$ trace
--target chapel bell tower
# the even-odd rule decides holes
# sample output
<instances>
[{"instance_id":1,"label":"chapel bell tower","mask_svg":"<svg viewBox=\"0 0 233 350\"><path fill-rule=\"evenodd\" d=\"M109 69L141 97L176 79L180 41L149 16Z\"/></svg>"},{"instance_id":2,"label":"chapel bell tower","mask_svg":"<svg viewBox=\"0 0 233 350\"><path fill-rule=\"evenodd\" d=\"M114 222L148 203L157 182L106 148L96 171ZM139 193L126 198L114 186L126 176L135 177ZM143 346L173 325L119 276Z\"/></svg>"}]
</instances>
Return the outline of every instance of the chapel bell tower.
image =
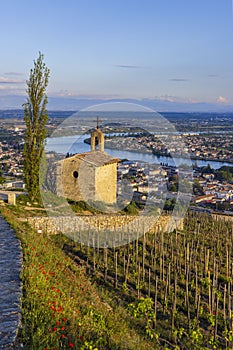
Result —
<instances>
[{"instance_id":1,"label":"chapel bell tower","mask_svg":"<svg viewBox=\"0 0 233 350\"><path fill-rule=\"evenodd\" d=\"M92 132L91 133L91 151L95 151L98 150L102 152L104 152L104 134L99 128L98 123L97 121L97 126L95 130ZM97 145L96 142L96 138L97 140Z\"/></svg>"}]
</instances>

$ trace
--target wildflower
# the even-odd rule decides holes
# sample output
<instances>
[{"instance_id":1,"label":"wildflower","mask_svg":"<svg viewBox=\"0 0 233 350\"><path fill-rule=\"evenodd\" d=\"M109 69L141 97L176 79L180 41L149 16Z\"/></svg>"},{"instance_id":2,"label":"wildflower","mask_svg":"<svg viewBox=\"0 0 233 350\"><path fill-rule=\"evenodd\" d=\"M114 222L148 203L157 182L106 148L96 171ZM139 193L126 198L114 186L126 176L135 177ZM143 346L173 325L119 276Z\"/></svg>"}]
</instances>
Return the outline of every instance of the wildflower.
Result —
<instances>
[{"instance_id":1,"label":"wildflower","mask_svg":"<svg viewBox=\"0 0 233 350\"><path fill-rule=\"evenodd\" d=\"M56 326L55 328L54 326L53 331L56 332L57 330Z\"/></svg>"},{"instance_id":2,"label":"wildflower","mask_svg":"<svg viewBox=\"0 0 233 350\"><path fill-rule=\"evenodd\" d=\"M70 348L74 348L74 344L71 342L68 343L68 344Z\"/></svg>"}]
</instances>

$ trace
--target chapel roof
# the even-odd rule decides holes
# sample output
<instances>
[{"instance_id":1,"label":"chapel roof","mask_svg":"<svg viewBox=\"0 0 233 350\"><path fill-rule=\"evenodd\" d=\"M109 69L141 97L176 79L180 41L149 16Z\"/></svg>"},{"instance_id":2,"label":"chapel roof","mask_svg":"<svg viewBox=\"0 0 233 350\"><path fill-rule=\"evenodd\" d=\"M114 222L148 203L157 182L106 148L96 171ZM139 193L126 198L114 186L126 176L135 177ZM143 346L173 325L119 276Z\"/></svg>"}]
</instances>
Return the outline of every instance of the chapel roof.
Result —
<instances>
[{"instance_id":1,"label":"chapel roof","mask_svg":"<svg viewBox=\"0 0 233 350\"><path fill-rule=\"evenodd\" d=\"M67 160L81 159L84 161L92 165L97 167L110 164L118 163L120 160L119 158L113 157L106 153L98 150L95 150L93 151L88 152L77 154L65 159Z\"/></svg>"}]
</instances>

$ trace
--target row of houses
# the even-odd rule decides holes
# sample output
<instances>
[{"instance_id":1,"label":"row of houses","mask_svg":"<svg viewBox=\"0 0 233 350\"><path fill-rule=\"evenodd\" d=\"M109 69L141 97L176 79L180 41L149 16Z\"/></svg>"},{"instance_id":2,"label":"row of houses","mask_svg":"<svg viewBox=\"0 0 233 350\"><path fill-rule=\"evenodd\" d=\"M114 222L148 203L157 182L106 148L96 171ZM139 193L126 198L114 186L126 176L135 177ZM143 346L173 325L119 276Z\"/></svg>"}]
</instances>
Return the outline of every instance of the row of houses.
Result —
<instances>
[{"instance_id":1,"label":"row of houses","mask_svg":"<svg viewBox=\"0 0 233 350\"><path fill-rule=\"evenodd\" d=\"M228 183L226 184L221 183L220 181L214 180L208 182L205 180L199 181L199 182L202 186L204 194L193 199L194 203L199 204L210 204L227 203L231 205L233 205L233 184Z\"/></svg>"}]
</instances>

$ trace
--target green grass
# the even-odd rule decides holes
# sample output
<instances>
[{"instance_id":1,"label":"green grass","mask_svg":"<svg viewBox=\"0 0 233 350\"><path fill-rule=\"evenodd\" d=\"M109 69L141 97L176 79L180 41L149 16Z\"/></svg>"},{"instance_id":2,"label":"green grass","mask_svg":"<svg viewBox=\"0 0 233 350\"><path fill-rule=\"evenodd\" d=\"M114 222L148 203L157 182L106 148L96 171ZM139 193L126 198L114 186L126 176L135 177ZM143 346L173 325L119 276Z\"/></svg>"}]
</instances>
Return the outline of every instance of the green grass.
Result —
<instances>
[{"instance_id":1,"label":"green grass","mask_svg":"<svg viewBox=\"0 0 233 350\"><path fill-rule=\"evenodd\" d=\"M232 222L216 221L205 215L188 215L184 231L166 232L147 234L139 239L124 246L111 249L92 248L71 240L64 235L48 236L34 232L28 224L19 220L19 215L30 215L24 212L23 207L6 205L1 208L1 213L13 227L22 244L24 260L21 278L23 282L22 317L22 327L19 334L19 340L26 350L65 349L143 349L203 349L231 349L233 345L232 323L233 245Z\"/></svg>"},{"instance_id":2,"label":"green grass","mask_svg":"<svg viewBox=\"0 0 233 350\"><path fill-rule=\"evenodd\" d=\"M132 318L122 306L111 307L101 296L87 277L83 268L79 266L70 258L48 237L35 233L27 223L20 222L10 206L1 207L1 213L14 229L22 244L23 252L23 269L21 275L23 286L22 313L22 326L20 330L18 342L23 344L25 350L66 349L149 349L152 345L148 339L136 331L132 325Z\"/></svg>"}]
</instances>

